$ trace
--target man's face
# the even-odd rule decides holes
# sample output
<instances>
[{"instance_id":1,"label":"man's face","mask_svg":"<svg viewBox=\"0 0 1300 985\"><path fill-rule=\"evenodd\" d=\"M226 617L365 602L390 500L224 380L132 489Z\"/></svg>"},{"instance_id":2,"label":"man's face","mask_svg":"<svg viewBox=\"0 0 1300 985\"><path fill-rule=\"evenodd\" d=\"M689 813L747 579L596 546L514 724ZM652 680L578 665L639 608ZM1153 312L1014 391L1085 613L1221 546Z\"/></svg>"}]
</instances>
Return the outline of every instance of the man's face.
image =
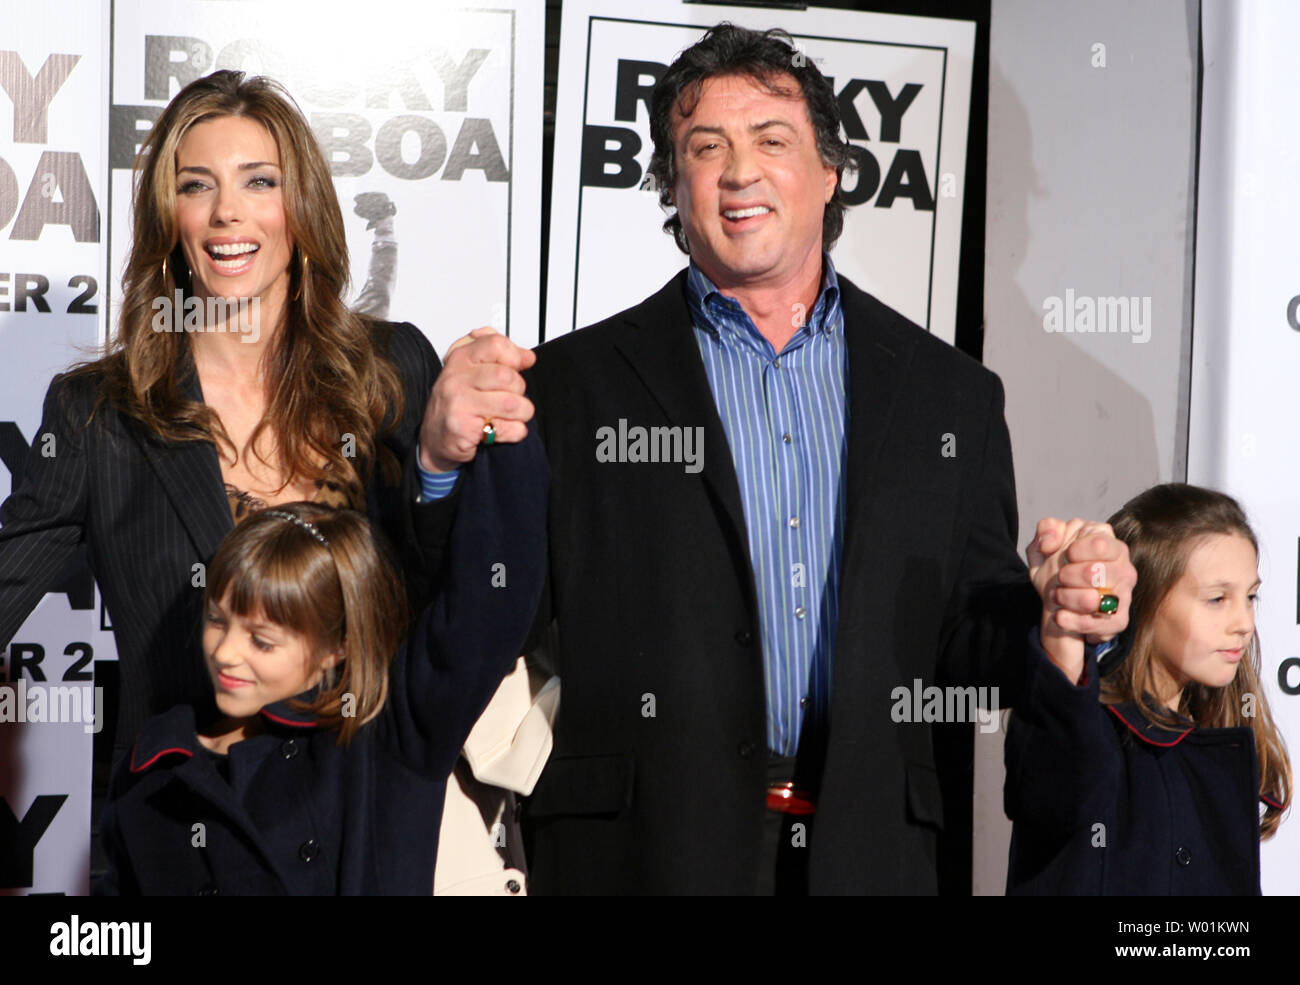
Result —
<instances>
[{"instance_id":1,"label":"man's face","mask_svg":"<svg viewBox=\"0 0 1300 985\"><path fill-rule=\"evenodd\" d=\"M677 176L672 195L694 260L717 286L779 286L821 272L823 210L836 189L836 171L821 161L807 108L796 79L783 73L772 81L790 96L775 94L748 76L719 76L705 81L697 104L688 118L674 110L673 135Z\"/></svg>"}]
</instances>

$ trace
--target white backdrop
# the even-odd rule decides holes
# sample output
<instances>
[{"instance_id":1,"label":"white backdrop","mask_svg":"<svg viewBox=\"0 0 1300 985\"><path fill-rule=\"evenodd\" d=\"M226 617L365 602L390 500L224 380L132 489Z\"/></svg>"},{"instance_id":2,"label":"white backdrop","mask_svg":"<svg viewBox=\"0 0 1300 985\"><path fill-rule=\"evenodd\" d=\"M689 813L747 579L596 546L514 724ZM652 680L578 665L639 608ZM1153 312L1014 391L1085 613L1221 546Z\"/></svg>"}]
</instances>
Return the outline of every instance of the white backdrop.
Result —
<instances>
[{"instance_id":1,"label":"white backdrop","mask_svg":"<svg viewBox=\"0 0 1300 985\"><path fill-rule=\"evenodd\" d=\"M1260 542L1261 589L1257 617L1266 693L1295 765L1300 762L1300 597L1297 593L1297 553L1300 542L1300 481L1295 432L1300 415L1300 316L1300 276L1294 230L1300 221L1300 130L1300 70L1291 47L1300 30L1300 8L1287 0L1257 0L1249 5L1211 1L1202 7L1204 70L1197 222L1196 281L1187 481L1218 488L1237 498L1247 512ZM1300 829L1293 811L1261 850L1262 886L1266 894L1300 894Z\"/></svg>"},{"instance_id":2,"label":"white backdrop","mask_svg":"<svg viewBox=\"0 0 1300 985\"><path fill-rule=\"evenodd\" d=\"M271 76L285 84L308 118L332 166L350 247L355 302L366 283L376 234L356 212L357 194L384 193L396 210L390 239L396 246L395 278L375 286L387 300L386 317L413 322L430 337L440 353L455 339L478 325L491 324L523 345L536 345L539 280L536 246L540 236L543 10L540 0L503 3L395 3L391 0L232 4L227 0L119 0L114 4L112 270L118 280L130 238L131 161L141 139L135 134L191 79L226 67Z\"/></svg>"},{"instance_id":3,"label":"white backdrop","mask_svg":"<svg viewBox=\"0 0 1300 985\"><path fill-rule=\"evenodd\" d=\"M790 11L683 4L677 0L648 0L632 7L617 0L565 0L563 12L557 106L546 321L548 339L602 319L651 295L687 262L661 224L665 218L655 190L643 186L652 148L649 130L648 90L680 51L699 39L709 25L726 20L756 29L783 27L832 83L844 106L846 134L876 165L845 179L845 190L863 201L847 213L844 232L832 255L837 269L866 291L951 343L954 337L974 28L973 22L824 10Z\"/></svg>"},{"instance_id":4,"label":"white backdrop","mask_svg":"<svg viewBox=\"0 0 1300 985\"><path fill-rule=\"evenodd\" d=\"M42 399L51 376L95 347L105 325L103 228L107 169L107 10L96 0L59 0L46 5L40 18L12 3L0 10L0 71L5 95L0 101L0 358L0 423L5 436L0 495L8 495L12 470L19 467L26 444L38 444ZM92 735L83 723L18 723L8 713L0 723L0 835L0 892L85 892L88 874ZM111 635L100 630L100 605L87 569L75 581L75 592L47 595L4 652L0 675L8 700L27 707L18 686L66 685L92 691L92 661L115 658ZM23 287L41 284L49 283L45 298L20 300ZM5 826L20 821L17 832Z\"/></svg>"}]
</instances>

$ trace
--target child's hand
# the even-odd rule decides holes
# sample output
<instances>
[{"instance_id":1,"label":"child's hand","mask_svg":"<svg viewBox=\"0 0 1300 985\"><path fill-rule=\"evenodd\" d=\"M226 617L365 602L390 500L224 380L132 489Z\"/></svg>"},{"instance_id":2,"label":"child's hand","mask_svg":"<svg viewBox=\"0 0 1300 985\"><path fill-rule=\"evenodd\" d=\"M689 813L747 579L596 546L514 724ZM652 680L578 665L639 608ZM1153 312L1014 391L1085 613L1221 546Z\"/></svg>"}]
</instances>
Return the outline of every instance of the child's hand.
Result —
<instances>
[{"instance_id":1,"label":"child's hand","mask_svg":"<svg viewBox=\"0 0 1300 985\"><path fill-rule=\"evenodd\" d=\"M1083 672L1085 640L1083 634L1062 628L1059 620L1062 607L1057 600L1060 568L1067 562L1066 551L1088 524L1077 518L1066 523L1051 517L1039 521L1035 538L1026 549L1031 579L1043 602L1040 635L1044 650L1052 661L1072 683L1077 683Z\"/></svg>"}]
</instances>

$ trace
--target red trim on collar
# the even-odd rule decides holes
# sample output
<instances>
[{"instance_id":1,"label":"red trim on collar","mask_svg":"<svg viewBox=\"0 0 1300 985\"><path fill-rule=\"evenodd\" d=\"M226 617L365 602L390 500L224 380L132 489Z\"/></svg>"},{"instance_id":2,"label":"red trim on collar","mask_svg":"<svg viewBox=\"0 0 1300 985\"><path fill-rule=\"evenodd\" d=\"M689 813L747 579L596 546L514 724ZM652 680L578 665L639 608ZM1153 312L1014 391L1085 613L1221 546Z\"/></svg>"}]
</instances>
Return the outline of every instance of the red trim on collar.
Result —
<instances>
[{"instance_id":1,"label":"red trim on collar","mask_svg":"<svg viewBox=\"0 0 1300 985\"><path fill-rule=\"evenodd\" d=\"M1148 744L1160 747L1172 747L1180 743L1194 728L1188 728L1171 741L1165 742L1158 741L1144 734L1141 730L1122 715L1113 704L1105 707L1128 727L1138 737Z\"/></svg>"},{"instance_id":2,"label":"red trim on collar","mask_svg":"<svg viewBox=\"0 0 1300 985\"><path fill-rule=\"evenodd\" d=\"M277 715L264 708L260 712L263 716L279 724L295 727L304 728L314 728L318 726L317 721L304 721L288 719Z\"/></svg>"},{"instance_id":3,"label":"red trim on collar","mask_svg":"<svg viewBox=\"0 0 1300 985\"><path fill-rule=\"evenodd\" d=\"M160 758L171 753L178 753L192 759L193 754L192 750L179 747L171 747L160 751L143 764L136 765L135 758L137 748L133 746L131 757L130 770L134 773L142 772L147 769Z\"/></svg>"},{"instance_id":4,"label":"red trim on collar","mask_svg":"<svg viewBox=\"0 0 1300 985\"><path fill-rule=\"evenodd\" d=\"M1268 805L1278 810L1285 810L1287 805L1280 803L1268 794L1261 794L1259 799L1263 801Z\"/></svg>"}]
</instances>

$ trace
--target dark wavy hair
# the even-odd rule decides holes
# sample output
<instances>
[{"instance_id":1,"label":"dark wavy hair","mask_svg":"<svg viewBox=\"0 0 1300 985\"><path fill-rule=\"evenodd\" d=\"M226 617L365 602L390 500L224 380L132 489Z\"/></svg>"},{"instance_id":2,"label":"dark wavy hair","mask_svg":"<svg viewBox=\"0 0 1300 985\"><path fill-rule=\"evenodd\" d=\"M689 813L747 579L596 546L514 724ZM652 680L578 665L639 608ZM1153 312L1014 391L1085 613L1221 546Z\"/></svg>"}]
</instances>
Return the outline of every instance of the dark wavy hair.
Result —
<instances>
[{"instance_id":1,"label":"dark wavy hair","mask_svg":"<svg viewBox=\"0 0 1300 985\"><path fill-rule=\"evenodd\" d=\"M655 87L651 98L650 123L654 148L648 169L658 186L660 204L667 209L673 206L671 194L677 178L673 136L673 110L689 118L698 103L705 80L727 76L746 76L776 95L794 96L782 76L792 77L799 85L814 131L818 151L823 164L836 170L838 185L823 214L823 249L830 250L842 232L846 207L841 186L844 172L856 169L851 145L841 137L841 118L832 87L810 58L796 47L789 33L777 28L761 32L722 22L709 29L701 39L678 56ZM684 253L691 252L675 209L663 225Z\"/></svg>"}]
</instances>

